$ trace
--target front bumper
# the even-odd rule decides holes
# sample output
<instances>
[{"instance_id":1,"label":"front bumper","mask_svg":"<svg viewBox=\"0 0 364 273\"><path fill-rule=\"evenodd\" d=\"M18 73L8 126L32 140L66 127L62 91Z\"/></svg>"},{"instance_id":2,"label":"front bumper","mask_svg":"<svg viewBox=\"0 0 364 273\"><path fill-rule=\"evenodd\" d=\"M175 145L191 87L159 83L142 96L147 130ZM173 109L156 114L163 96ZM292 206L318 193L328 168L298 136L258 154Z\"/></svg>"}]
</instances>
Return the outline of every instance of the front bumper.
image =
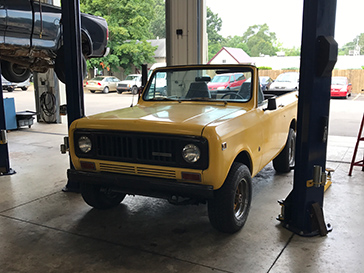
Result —
<instances>
[{"instance_id":1,"label":"front bumper","mask_svg":"<svg viewBox=\"0 0 364 273\"><path fill-rule=\"evenodd\" d=\"M91 172L79 171L72 169L68 169L67 173L69 181L99 185L104 186L112 191L125 193L133 195L138 195L161 198L169 199L173 196L180 196L186 198L191 198L199 200L213 199L213 186L179 182L172 179L149 177L103 172L96 172L98 173Z\"/></svg>"}]
</instances>

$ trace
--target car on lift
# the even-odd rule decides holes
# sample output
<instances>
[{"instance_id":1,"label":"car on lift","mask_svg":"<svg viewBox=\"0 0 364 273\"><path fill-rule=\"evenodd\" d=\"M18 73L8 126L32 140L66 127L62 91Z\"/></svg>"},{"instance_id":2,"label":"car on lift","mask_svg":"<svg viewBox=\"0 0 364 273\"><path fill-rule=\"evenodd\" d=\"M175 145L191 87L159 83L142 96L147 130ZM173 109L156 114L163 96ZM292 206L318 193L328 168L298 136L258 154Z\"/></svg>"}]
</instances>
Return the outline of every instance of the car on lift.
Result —
<instances>
[{"instance_id":1,"label":"car on lift","mask_svg":"<svg viewBox=\"0 0 364 273\"><path fill-rule=\"evenodd\" d=\"M2 74L9 82L20 82L24 81L30 77L31 71L43 73L50 68L54 68L58 78L63 82L65 82L64 62L65 54L63 47L63 40L62 13L61 8L53 5L43 3L39 1L2 0L0 7L0 55ZM86 59L88 58L105 56L108 52L107 44L108 38L108 25L104 18L92 15L81 13L82 64L83 74L86 75Z\"/></svg>"},{"instance_id":2,"label":"car on lift","mask_svg":"<svg viewBox=\"0 0 364 273\"><path fill-rule=\"evenodd\" d=\"M117 90L118 94L120 94L125 91L131 91L133 95L137 94L139 89L142 85L142 80L141 82L142 75L140 74L129 74L123 81L119 82L117 86Z\"/></svg>"},{"instance_id":3,"label":"car on lift","mask_svg":"<svg viewBox=\"0 0 364 273\"><path fill-rule=\"evenodd\" d=\"M95 77L90 80L86 81L85 88L86 89L90 91L91 93L95 93L97 91L101 91L106 94L110 91L117 91L117 87L119 82L121 82L121 80L116 77L112 76L99 76Z\"/></svg>"},{"instance_id":4,"label":"car on lift","mask_svg":"<svg viewBox=\"0 0 364 273\"><path fill-rule=\"evenodd\" d=\"M331 97L338 97L347 98L350 96L351 96L352 89L352 85L347 77L332 77L331 84Z\"/></svg>"}]
</instances>

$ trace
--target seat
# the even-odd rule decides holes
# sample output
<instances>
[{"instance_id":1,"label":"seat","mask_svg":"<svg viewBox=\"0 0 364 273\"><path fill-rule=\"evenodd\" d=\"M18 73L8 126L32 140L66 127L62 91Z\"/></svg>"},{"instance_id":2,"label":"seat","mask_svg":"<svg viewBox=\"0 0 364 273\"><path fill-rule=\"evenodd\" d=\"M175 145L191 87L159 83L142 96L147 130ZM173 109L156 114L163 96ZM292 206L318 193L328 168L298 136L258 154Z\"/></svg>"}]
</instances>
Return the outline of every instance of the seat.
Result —
<instances>
[{"instance_id":1,"label":"seat","mask_svg":"<svg viewBox=\"0 0 364 273\"><path fill-rule=\"evenodd\" d=\"M247 101L250 100L251 96L251 83L249 82L244 82L241 86L239 91L238 94L241 97L245 100Z\"/></svg>"},{"instance_id":2,"label":"seat","mask_svg":"<svg viewBox=\"0 0 364 273\"><path fill-rule=\"evenodd\" d=\"M190 85L189 89L185 97L188 98L211 98L211 95L208 89L206 82L192 82Z\"/></svg>"}]
</instances>

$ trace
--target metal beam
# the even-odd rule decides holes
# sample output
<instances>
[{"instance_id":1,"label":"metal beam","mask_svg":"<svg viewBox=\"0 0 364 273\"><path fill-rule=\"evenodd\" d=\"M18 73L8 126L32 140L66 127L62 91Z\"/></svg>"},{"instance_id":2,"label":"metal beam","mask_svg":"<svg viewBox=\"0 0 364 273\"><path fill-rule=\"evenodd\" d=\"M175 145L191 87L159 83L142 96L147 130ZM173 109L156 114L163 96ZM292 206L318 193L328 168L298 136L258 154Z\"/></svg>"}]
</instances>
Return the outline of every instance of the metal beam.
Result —
<instances>
[{"instance_id":1,"label":"metal beam","mask_svg":"<svg viewBox=\"0 0 364 273\"><path fill-rule=\"evenodd\" d=\"M79 0L61 0L64 45L65 59L66 92L67 100L67 105L68 127L70 126L73 121L84 116L84 104L83 83L82 85L83 78L81 65L82 63L81 56L82 52L81 45L80 9ZM69 179L64 191L79 191L79 185L77 181L72 181ZM70 159L70 169L74 168Z\"/></svg>"},{"instance_id":2,"label":"metal beam","mask_svg":"<svg viewBox=\"0 0 364 273\"><path fill-rule=\"evenodd\" d=\"M2 81L0 76L0 130L0 175L8 175L15 174L14 170L10 168L9 154L7 141L5 110L3 96ZM0 75L1 73L1 65L0 67Z\"/></svg>"},{"instance_id":3,"label":"metal beam","mask_svg":"<svg viewBox=\"0 0 364 273\"><path fill-rule=\"evenodd\" d=\"M331 73L337 58L337 44L334 39L336 7L336 0L305 0L304 3L300 75L297 130L296 155L296 163L293 189L283 203L283 215L282 220L285 227L301 236L325 235L330 230L330 226L325 224L322 211L324 187L320 182L326 180L325 176L330 95Z\"/></svg>"}]
</instances>

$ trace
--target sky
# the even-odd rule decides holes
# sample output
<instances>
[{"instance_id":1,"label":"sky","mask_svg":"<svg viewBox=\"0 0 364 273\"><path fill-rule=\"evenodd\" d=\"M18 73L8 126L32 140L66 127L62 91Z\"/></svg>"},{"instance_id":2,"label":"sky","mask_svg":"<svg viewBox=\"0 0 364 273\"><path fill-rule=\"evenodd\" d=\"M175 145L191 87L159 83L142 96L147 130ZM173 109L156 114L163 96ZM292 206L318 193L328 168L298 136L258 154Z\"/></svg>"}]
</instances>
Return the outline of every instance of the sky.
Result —
<instances>
[{"instance_id":1,"label":"sky","mask_svg":"<svg viewBox=\"0 0 364 273\"><path fill-rule=\"evenodd\" d=\"M267 24L270 32L275 32L278 42L282 44L283 48L301 47L302 26L303 12L303 0L213 0L205 0L208 7L222 19L222 28L219 33L224 37L237 35L242 36L249 26ZM364 33L364 0L337 0L335 34L335 39L340 47L344 46L347 42L352 42L359 34Z\"/></svg>"}]
</instances>

